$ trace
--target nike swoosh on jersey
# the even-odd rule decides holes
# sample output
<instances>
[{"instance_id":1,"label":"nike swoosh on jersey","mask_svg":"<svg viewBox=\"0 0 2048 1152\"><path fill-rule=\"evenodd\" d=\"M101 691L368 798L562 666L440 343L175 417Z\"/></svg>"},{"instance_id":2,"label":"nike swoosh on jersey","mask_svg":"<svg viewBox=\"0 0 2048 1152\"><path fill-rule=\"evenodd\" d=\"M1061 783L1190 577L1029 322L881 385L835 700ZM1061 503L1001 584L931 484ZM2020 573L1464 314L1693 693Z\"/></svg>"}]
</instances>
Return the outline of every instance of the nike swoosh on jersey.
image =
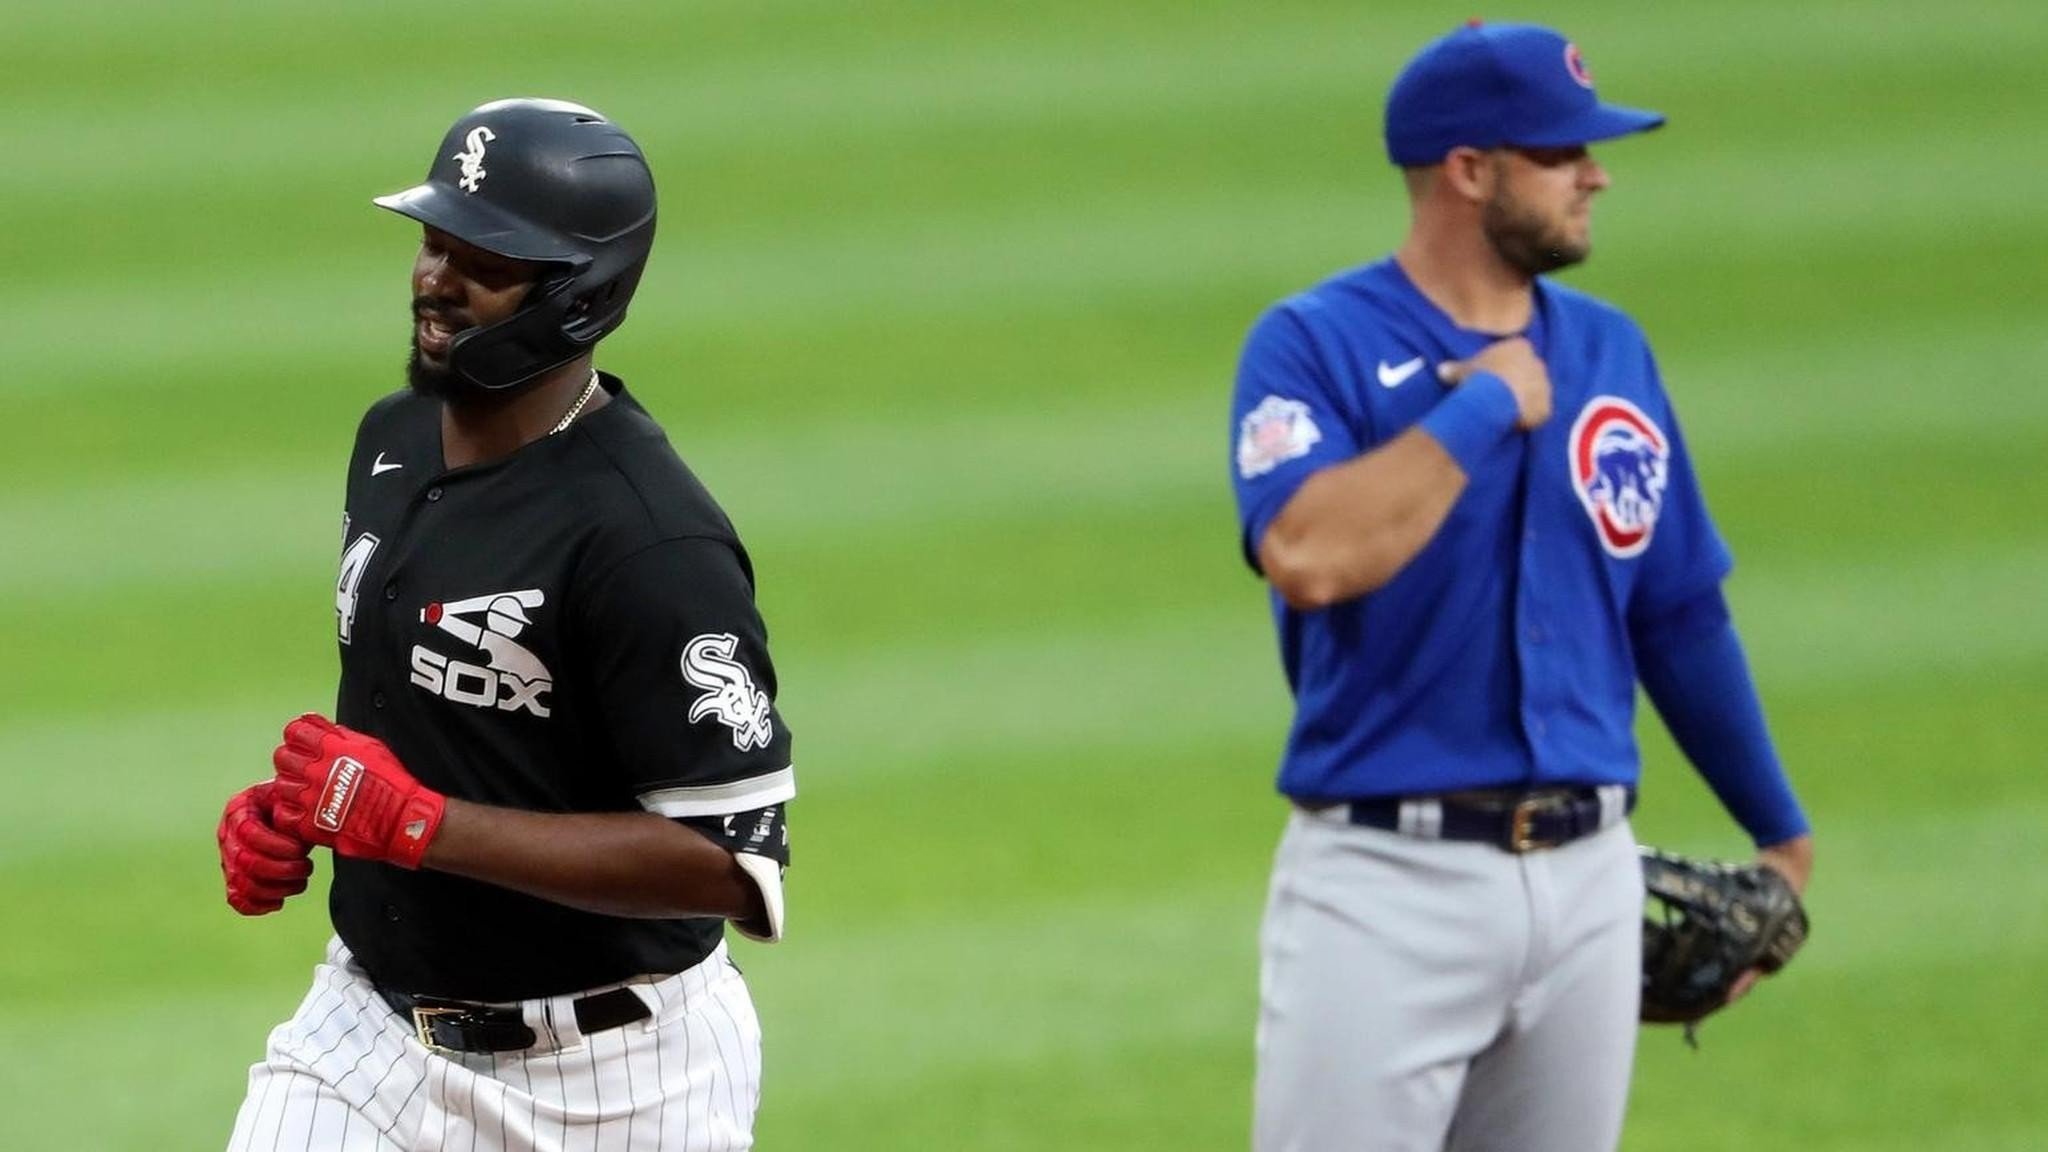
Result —
<instances>
[{"instance_id":1,"label":"nike swoosh on jersey","mask_svg":"<svg viewBox=\"0 0 2048 1152\"><path fill-rule=\"evenodd\" d=\"M1388 388L1395 388L1416 374L1424 365L1424 357L1418 356L1397 366L1391 366L1383 360L1379 362L1377 369L1377 377L1380 384Z\"/></svg>"},{"instance_id":2,"label":"nike swoosh on jersey","mask_svg":"<svg viewBox=\"0 0 2048 1152\"><path fill-rule=\"evenodd\" d=\"M396 462L385 462L384 453L380 452L373 463L371 471L373 476L382 474L389 471L401 469L404 464ZM1382 379L1384 380L1384 373Z\"/></svg>"}]
</instances>

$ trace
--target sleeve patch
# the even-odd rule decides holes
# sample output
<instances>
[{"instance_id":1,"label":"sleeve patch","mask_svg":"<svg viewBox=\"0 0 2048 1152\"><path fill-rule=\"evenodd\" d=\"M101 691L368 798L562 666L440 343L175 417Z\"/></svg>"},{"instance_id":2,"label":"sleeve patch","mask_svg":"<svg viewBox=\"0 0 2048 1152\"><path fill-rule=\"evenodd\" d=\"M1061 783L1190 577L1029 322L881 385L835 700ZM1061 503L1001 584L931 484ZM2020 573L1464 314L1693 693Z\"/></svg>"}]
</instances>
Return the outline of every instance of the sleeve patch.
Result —
<instances>
[{"instance_id":1,"label":"sleeve patch","mask_svg":"<svg viewBox=\"0 0 2048 1152\"><path fill-rule=\"evenodd\" d=\"M1322 438L1306 403L1269 394L1242 419L1236 452L1237 466L1242 478L1249 479L1268 473L1280 464L1307 454Z\"/></svg>"},{"instance_id":2,"label":"sleeve patch","mask_svg":"<svg viewBox=\"0 0 2048 1152\"><path fill-rule=\"evenodd\" d=\"M738 642L733 633L698 634L687 644L680 663L684 681L703 691L691 704L687 717L692 724L708 716L729 728L733 744L740 751L767 747L773 735L772 709L768 695L757 688L749 669L732 658Z\"/></svg>"}]
</instances>

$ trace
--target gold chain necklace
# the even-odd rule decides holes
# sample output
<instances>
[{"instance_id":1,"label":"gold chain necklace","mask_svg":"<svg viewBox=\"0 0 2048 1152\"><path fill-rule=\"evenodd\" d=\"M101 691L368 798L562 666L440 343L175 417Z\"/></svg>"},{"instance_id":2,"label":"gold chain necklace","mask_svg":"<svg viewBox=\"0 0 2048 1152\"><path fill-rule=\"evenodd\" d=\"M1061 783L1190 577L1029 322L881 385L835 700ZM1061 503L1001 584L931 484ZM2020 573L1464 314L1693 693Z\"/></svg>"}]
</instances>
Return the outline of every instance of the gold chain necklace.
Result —
<instances>
[{"instance_id":1,"label":"gold chain necklace","mask_svg":"<svg viewBox=\"0 0 2048 1152\"><path fill-rule=\"evenodd\" d=\"M559 433L567 429L580 413L594 394L599 384L599 376L593 368L588 382L575 402L555 427L551 430L550 435Z\"/></svg>"}]
</instances>

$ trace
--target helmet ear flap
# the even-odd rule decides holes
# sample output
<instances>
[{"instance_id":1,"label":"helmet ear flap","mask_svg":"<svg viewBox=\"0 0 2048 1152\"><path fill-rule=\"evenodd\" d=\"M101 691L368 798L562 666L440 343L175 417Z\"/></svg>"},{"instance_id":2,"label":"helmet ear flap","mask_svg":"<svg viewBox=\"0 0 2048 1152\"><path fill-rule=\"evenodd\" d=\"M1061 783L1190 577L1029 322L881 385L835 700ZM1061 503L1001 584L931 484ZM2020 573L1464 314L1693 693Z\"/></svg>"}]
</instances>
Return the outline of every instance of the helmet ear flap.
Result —
<instances>
[{"instance_id":1,"label":"helmet ear flap","mask_svg":"<svg viewBox=\"0 0 2048 1152\"><path fill-rule=\"evenodd\" d=\"M594 342L620 325L645 265L644 257L617 274L592 287L577 298L570 306L563 319L563 331L571 339L580 343Z\"/></svg>"}]
</instances>

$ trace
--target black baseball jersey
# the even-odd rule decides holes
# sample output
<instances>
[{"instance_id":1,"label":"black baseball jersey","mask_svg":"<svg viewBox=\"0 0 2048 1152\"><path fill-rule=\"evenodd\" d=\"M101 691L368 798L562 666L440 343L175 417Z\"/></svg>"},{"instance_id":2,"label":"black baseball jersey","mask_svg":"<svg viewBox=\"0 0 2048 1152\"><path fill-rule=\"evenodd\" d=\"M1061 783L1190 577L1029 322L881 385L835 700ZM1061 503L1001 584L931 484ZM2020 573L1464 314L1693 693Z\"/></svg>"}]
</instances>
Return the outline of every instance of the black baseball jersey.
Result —
<instances>
[{"instance_id":1,"label":"black baseball jersey","mask_svg":"<svg viewBox=\"0 0 2048 1152\"><path fill-rule=\"evenodd\" d=\"M719 831L719 818L779 807L795 793L789 733L773 704L776 685L747 556L730 522L644 409L607 375L611 403L499 460L447 471L442 464L439 401L403 392L381 399L363 418L349 468L337 610L341 673L337 721L383 739L421 782L454 798L548 813L650 810ZM647 920L600 916L449 874L336 857L330 908L338 934L375 979L409 993L507 1001L555 994L696 964L722 939L722 919Z\"/></svg>"}]
</instances>

